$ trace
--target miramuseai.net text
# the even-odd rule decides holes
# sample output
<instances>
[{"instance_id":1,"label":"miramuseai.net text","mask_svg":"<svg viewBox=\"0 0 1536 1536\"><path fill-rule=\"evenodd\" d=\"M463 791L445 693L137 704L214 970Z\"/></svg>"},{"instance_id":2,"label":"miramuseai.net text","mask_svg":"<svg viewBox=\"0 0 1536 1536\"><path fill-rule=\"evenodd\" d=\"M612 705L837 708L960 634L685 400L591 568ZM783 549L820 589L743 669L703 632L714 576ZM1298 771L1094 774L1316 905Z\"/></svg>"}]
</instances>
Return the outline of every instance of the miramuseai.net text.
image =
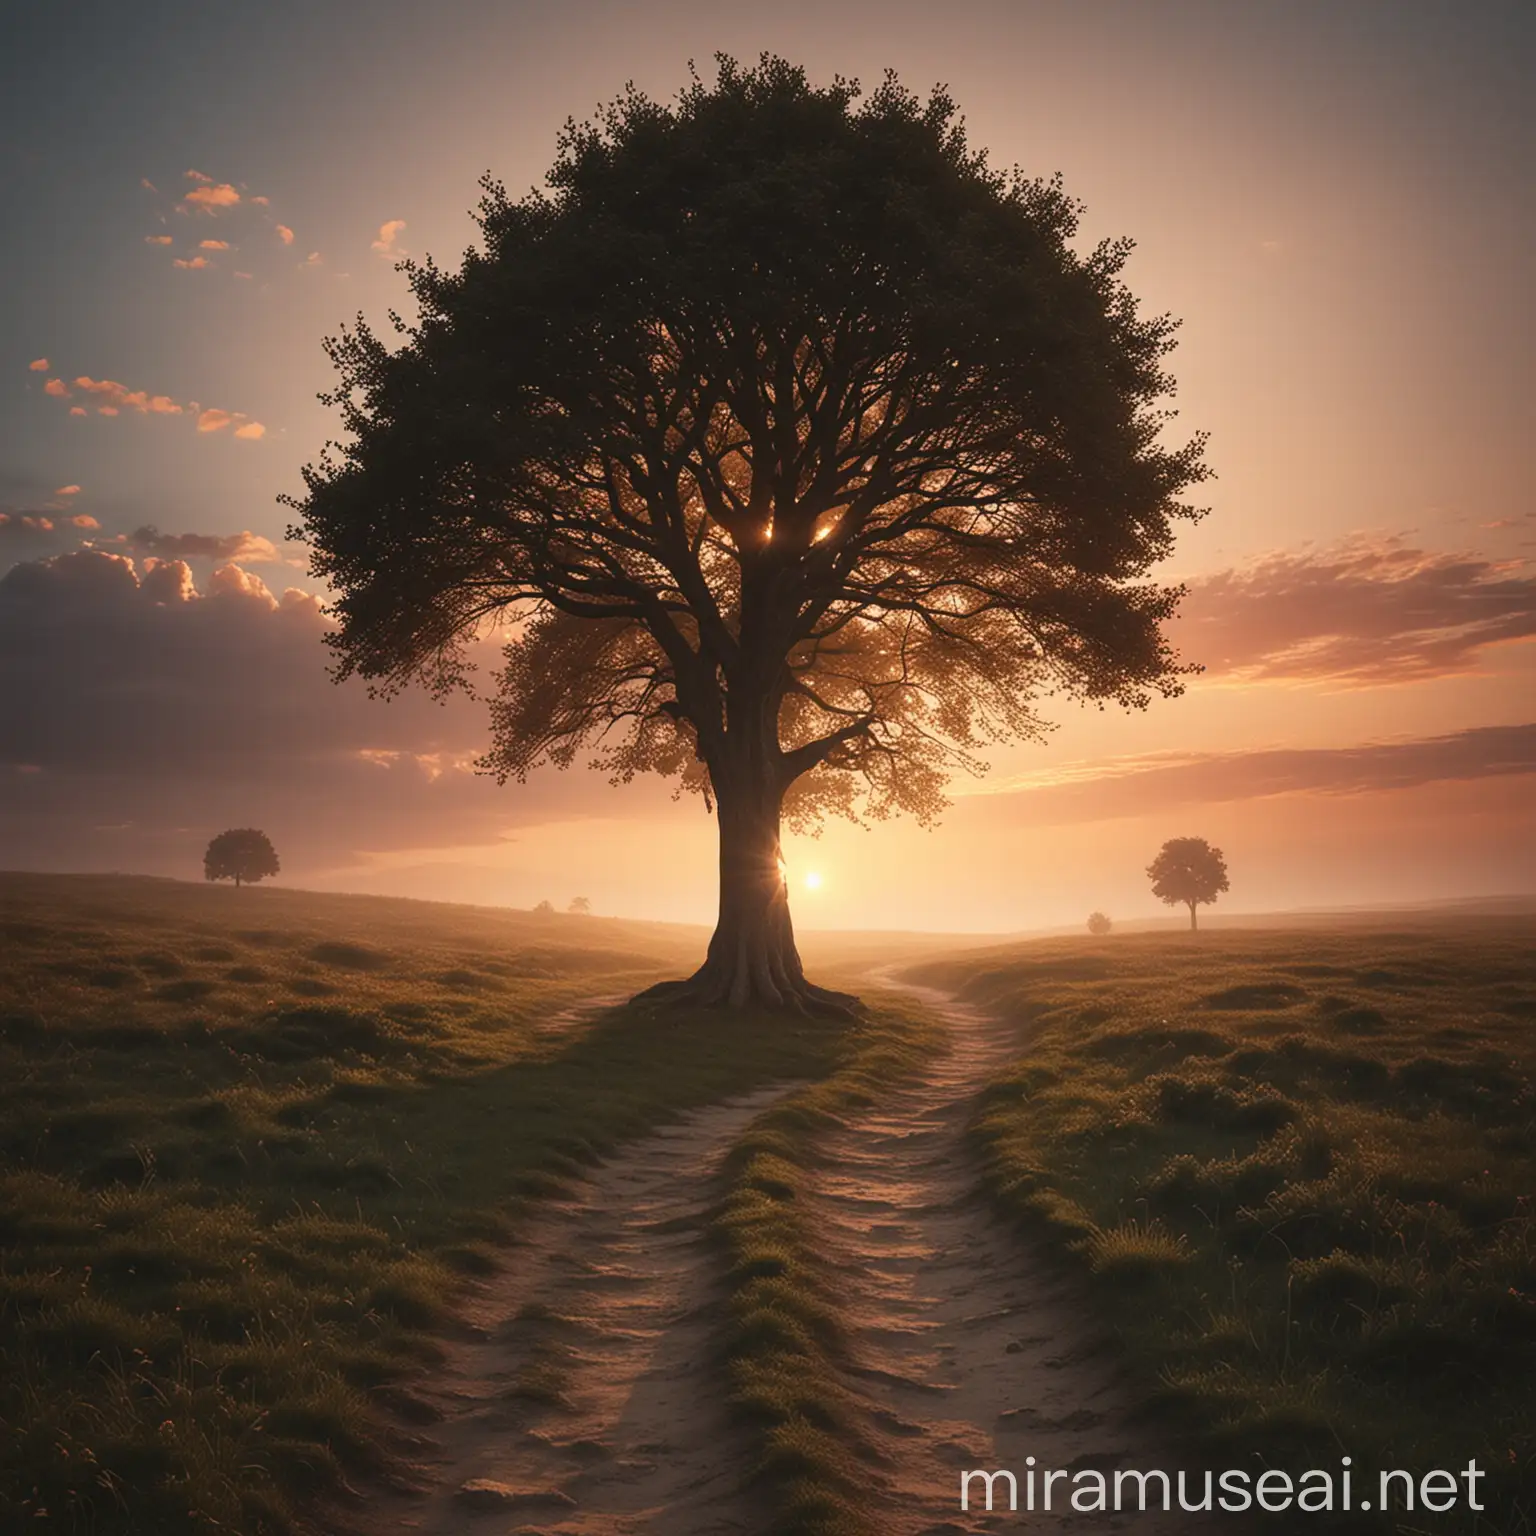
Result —
<instances>
[{"instance_id":1,"label":"miramuseai.net text","mask_svg":"<svg viewBox=\"0 0 1536 1536\"><path fill-rule=\"evenodd\" d=\"M960 1509L1019 1512L1191 1512L1298 1511L1306 1513L1380 1509L1438 1512L1459 1508L1482 1511L1477 1482L1485 1475L1472 1460L1460 1473L1437 1469L1416 1475L1403 1469L1381 1470L1374 1479L1352 1476L1351 1457L1342 1458L1338 1467L1291 1473L1280 1469L1209 1471L1050 1469L1036 1467L1034 1457L1026 1457L1023 1471L968 1469L960 1472Z\"/></svg>"}]
</instances>

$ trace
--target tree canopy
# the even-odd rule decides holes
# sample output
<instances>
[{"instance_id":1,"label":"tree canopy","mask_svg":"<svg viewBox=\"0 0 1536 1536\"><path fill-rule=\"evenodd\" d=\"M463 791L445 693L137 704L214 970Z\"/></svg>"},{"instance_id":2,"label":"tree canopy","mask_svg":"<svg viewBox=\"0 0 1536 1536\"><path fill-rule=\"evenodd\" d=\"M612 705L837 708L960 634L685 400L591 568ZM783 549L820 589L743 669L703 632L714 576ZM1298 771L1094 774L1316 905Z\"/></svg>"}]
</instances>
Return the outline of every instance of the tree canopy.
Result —
<instances>
[{"instance_id":1,"label":"tree canopy","mask_svg":"<svg viewBox=\"0 0 1536 1536\"><path fill-rule=\"evenodd\" d=\"M631 89L587 124L566 126L546 188L516 200L488 176L478 214L484 242L454 270L404 263L420 316L393 349L361 319L327 344L340 381L330 396L350 437L308 469L296 528L335 594L337 672L364 675L385 691L419 680L440 691L465 683L466 646L493 621L511 622L484 766L504 780L583 754L620 781L646 770L673 775L721 816L721 916L708 961L683 995L705 1001L826 1003L799 971L779 864L780 818L805 826L823 813L935 816L954 770L979 770L983 744L1041 733L1035 702L1047 690L1135 707L1178 690L1180 670L1160 632L1180 594L1145 577L1170 550L1187 488L1204 478L1203 437L1162 445L1173 320L1143 317L1119 277L1130 241L1074 250L1080 210L1056 180L999 172L969 146L954 101L941 89L922 102L891 77L867 97L849 80L818 88L786 61L766 57L750 69L723 58L713 86L697 78L668 106Z\"/></svg>"},{"instance_id":2,"label":"tree canopy","mask_svg":"<svg viewBox=\"0 0 1536 1536\"><path fill-rule=\"evenodd\" d=\"M280 872L279 860L273 845L264 833L254 828L229 829L214 837L208 845L204 859L205 878L210 881L233 878L237 886L243 883L254 883Z\"/></svg>"},{"instance_id":3,"label":"tree canopy","mask_svg":"<svg viewBox=\"0 0 1536 1536\"><path fill-rule=\"evenodd\" d=\"M1167 840L1147 870L1153 884L1153 894L1168 905L1188 905L1192 930L1197 927L1196 909L1199 904L1213 903L1219 894L1230 889L1223 853L1202 838L1186 837Z\"/></svg>"}]
</instances>

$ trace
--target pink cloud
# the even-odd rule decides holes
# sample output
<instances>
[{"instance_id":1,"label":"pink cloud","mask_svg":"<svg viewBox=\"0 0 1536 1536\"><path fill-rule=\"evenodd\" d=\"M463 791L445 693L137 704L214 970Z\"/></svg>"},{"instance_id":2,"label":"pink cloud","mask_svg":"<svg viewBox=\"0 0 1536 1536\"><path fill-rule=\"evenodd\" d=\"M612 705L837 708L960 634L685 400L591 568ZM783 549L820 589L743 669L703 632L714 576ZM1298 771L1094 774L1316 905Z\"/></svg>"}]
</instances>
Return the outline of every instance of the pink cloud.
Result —
<instances>
[{"instance_id":1,"label":"pink cloud","mask_svg":"<svg viewBox=\"0 0 1536 1536\"><path fill-rule=\"evenodd\" d=\"M231 249L229 242L211 239L206 239L199 242L199 248L205 250L226 251Z\"/></svg>"},{"instance_id":2,"label":"pink cloud","mask_svg":"<svg viewBox=\"0 0 1536 1536\"><path fill-rule=\"evenodd\" d=\"M69 526L84 530L99 530L101 525L95 518L87 514L78 514L66 519Z\"/></svg>"},{"instance_id":3,"label":"pink cloud","mask_svg":"<svg viewBox=\"0 0 1536 1536\"><path fill-rule=\"evenodd\" d=\"M77 405L70 408L70 416L76 416L83 417L88 414L87 410L83 407Z\"/></svg>"},{"instance_id":4,"label":"pink cloud","mask_svg":"<svg viewBox=\"0 0 1536 1536\"><path fill-rule=\"evenodd\" d=\"M254 196L249 198L249 202L255 205L265 207L270 206L270 199L265 196Z\"/></svg>"},{"instance_id":5,"label":"pink cloud","mask_svg":"<svg viewBox=\"0 0 1536 1536\"><path fill-rule=\"evenodd\" d=\"M284 245L291 245L295 239L293 229L279 223L276 227L276 233Z\"/></svg>"},{"instance_id":6,"label":"pink cloud","mask_svg":"<svg viewBox=\"0 0 1536 1536\"><path fill-rule=\"evenodd\" d=\"M173 243L171 235L151 235L145 237L145 243L160 246L168 246Z\"/></svg>"},{"instance_id":7,"label":"pink cloud","mask_svg":"<svg viewBox=\"0 0 1536 1536\"><path fill-rule=\"evenodd\" d=\"M234 271L233 276L238 279L250 280L252 276L248 271Z\"/></svg>"},{"instance_id":8,"label":"pink cloud","mask_svg":"<svg viewBox=\"0 0 1536 1536\"><path fill-rule=\"evenodd\" d=\"M1366 686L1457 674L1471 670L1484 646L1536 637L1536 577L1518 574L1520 564L1499 563L1474 554L1434 553L1410 546L1401 539L1358 536L1329 547L1274 552L1248 565L1190 581L1174 636L1182 653L1204 664L1209 675L1254 680L1331 681L1348 686Z\"/></svg>"},{"instance_id":9,"label":"pink cloud","mask_svg":"<svg viewBox=\"0 0 1536 1536\"><path fill-rule=\"evenodd\" d=\"M206 257L199 256L189 259L176 258L172 264L178 269L199 270L208 268L211 264Z\"/></svg>"},{"instance_id":10,"label":"pink cloud","mask_svg":"<svg viewBox=\"0 0 1536 1536\"><path fill-rule=\"evenodd\" d=\"M46 372L50 366L47 358L43 357L31 361L28 366L30 371L42 372Z\"/></svg>"},{"instance_id":11,"label":"pink cloud","mask_svg":"<svg viewBox=\"0 0 1536 1536\"><path fill-rule=\"evenodd\" d=\"M228 426L234 419L233 413L215 408L209 408L202 411L197 418L197 430L203 433L216 432Z\"/></svg>"},{"instance_id":12,"label":"pink cloud","mask_svg":"<svg viewBox=\"0 0 1536 1536\"><path fill-rule=\"evenodd\" d=\"M377 237L372 243L371 248L376 254L386 258L393 258L402 254L397 245L398 236L407 228L405 220L388 220L380 226Z\"/></svg>"},{"instance_id":13,"label":"pink cloud","mask_svg":"<svg viewBox=\"0 0 1536 1536\"><path fill-rule=\"evenodd\" d=\"M80 486L76 484L69 484L56 489L54 494L62 496L71 496L79 494L81 490Z\"/></svg>"},{"instance_id":14,"label":"pink cloud","mask_svg":"<svg viewBox=\"0 0 1536 1536\"><path fill-rule=\"evenodd\" d=\"M207 184L212 183L213 178L201 172L194 169L190 169L184 173L186 178L195 182Z\"/></svg>"},{"instance_id":15,"label":"pink cloud","mask_svg":"<svg viewBox=\"0 0 1536 1536\"><path fill-rule=\"evenodd\" d=\"M51 378L45 383L44 390L45 394L57 398L68 398L71 392L60 378Z\"/></svg>"},{"instance_id":16,"label":"pink cloud","mask_svg":"<svg viewBox=\"0 0 1536 1536\"><path fill-rule=\"evenodd\" d=\"M158 192L158 188L147 178L141 178L141 187L154 192Z\"/></svg>"},{"instance_id":17,"label":"pink cloud","mask_svg":"<svg viewBox=\"0 0 1536 1536\"><path fill-rule=\"evenodd\" d=\"M122 539L123 545L153 560L205 558L222 562L280 563L281 557L271 540L247 530L234 534L221 535L190 533L172 535L160 533L154 526L144 526Z\"/></svg>"},{"instance_id":18,"label":"pink cloud","mask_svg":"<svg viewBox=\"0 0 1536 1536\"><path fill-rule=\"evenodd\" d=\"M233 435L237 438L247 440L256 440L262 438L265 434L265 428L263 424L252 421L237 427Z\"/></svg>"}]
</instances>

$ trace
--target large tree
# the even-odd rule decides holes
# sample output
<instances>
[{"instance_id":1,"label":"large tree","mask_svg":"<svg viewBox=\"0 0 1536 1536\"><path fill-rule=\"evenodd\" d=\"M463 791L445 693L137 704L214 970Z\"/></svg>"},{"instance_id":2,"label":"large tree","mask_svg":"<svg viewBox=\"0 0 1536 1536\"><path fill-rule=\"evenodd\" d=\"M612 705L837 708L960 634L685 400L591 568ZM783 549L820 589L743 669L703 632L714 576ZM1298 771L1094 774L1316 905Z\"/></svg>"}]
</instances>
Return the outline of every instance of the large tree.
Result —
<instances>
[{"instance_id":1,"label":"large tree","mask_svg":"<svg viewBox=\"0 0 1536 1536\"><path fill-rule=\"evenodd\" d=\"M1033 700L1050 690L1137 707L1180 686L1161 628L1180 594L1144 578L1192 510L1179 497L1205 474L1202 438L1164 445L1172 319L1143 317L1119 278L1130 242L1073 248L1080 209L1054 180L998 172L968 146L954 103L939 89L923 103L891 78L865 99L851 81L818 88L782 59L747 68L722 58L714 86L697 79L668 107L631 90L586 125L567 125L546 189L516 200L488 176L478 216L484 239L456 271L405 263L420 316L393 349L362 320L326 344L341 380L330 396L350 437L308 469L296 528L335 594L337 668L387 691L417 680L443 691L465 682L465 647L496 619L511 621L485 765L504 781L582 753L621 781L643 770L675 775L719 816L719 921L702 968L669 995L707 1003L836 1006L838 997L807 982L796 953L780 859L781 824L811 824L823 813L936 815L951 771L976 767L981 743L1039 734Z\"/></svg>"}]
</instances>

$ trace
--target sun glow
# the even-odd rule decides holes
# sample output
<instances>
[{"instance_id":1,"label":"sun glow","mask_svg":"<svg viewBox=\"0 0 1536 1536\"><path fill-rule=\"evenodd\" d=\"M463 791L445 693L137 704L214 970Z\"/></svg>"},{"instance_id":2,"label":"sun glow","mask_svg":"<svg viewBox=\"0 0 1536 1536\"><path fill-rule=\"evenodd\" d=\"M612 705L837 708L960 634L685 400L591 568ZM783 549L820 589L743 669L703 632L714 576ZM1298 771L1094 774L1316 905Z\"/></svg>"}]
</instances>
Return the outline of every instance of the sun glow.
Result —
<instances>
[{"instance_id":1,"label":"sun glow","mask_svg":"<svg viewBox=\"0 0 1536 1536\"><path fill-rule=\"evenodd\" d=\"M808 871L804 877L804 885L809 890L816 890L820 888L822 884L822 875L816 871Z\"/></svg>"}]
</instances>

